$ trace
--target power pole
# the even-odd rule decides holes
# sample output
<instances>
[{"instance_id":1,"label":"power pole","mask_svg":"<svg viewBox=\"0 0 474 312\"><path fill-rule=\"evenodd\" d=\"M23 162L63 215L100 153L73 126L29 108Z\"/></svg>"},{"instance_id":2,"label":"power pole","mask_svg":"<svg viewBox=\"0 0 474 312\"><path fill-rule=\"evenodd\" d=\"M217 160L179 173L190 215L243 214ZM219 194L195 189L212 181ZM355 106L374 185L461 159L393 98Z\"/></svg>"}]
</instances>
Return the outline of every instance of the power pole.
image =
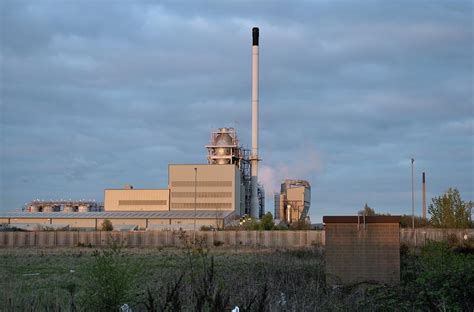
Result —
<instances>
[{"instance_id":1,"label":"power pole","mask_svg":"<svg viewBox=\"0 0 474 312\"><path fill-rule=\"evenodd\" d=\"M411 170L412 188L412 227L413 231L415 227L414 208L414 163L415 159L413 158L411 158Z\"/></svg>"},{"instance_id":2,"label":"power pole","mask_svg":"<svg viewBox=\"0 0 474 312\"><path fill-rule=\"evenodd\" d=\"M194 223L193 240L193 244L196 244L196 221L197 195L197 168L194 168L195 173L194 190Z\"/></svg>"}]
</instances>

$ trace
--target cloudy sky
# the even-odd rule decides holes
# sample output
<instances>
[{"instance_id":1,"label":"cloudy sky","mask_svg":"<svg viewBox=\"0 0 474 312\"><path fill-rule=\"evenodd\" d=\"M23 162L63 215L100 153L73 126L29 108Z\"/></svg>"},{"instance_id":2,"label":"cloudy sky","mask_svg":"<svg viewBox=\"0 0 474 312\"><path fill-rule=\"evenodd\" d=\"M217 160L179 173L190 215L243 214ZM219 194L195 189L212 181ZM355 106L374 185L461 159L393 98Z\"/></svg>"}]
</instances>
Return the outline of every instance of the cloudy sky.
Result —
<instances>
[{"instance_id":1,"label":"cloudy sky","mask_svg":"<svg viewBox=\"0 0 474 312\"><path fill-rule=\"evenodd\" d=\"M323 215L354 214L367 203L377 211L391 213L411 213L411 183L410 158L415 157L416 209L421 213L421 173L426 170L428 198L438 195L450 187L457 187L465 199L474 199L473 4L469 1L312 1L286 3L223 1L201 3L174 1L158 5L150 1L5 1L0 4L1 86L0 137L0 210L12 210L33 199L103 199L103 189L131 184L138 188L166 188L168 163L204 163L211 128L227 126L235 127L243 145L250 146L251 96L251 27L260 26L260 132L261 180L266 186L267 210L273 211L272 193L283 178L307 178L312 186L311 219L318 223Z\"/></svg>"}]
</instances>

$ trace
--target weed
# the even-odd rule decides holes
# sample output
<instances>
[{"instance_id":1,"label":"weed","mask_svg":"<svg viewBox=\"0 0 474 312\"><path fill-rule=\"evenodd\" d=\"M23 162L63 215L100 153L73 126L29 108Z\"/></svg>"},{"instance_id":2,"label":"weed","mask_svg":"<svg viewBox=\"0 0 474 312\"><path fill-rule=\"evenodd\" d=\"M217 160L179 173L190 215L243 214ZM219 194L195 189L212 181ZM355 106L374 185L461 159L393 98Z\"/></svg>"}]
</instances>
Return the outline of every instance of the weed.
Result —
<instances>
[{"instance_id":1,"label":"weed","mask_svg":"<svg viewBox=\"0 0 474 312\"><path fill-rule=\"evenodd\" d=\"M134 273L127 258L122 254L120 246L113 244L108 249L100 250L96 250L93 254L93 263L83 267L83 295L81 299L82 306L95 311L110 311L117 310L121 304L125 303L130 298L130 294Z\"/></svg>"}]
</instances>

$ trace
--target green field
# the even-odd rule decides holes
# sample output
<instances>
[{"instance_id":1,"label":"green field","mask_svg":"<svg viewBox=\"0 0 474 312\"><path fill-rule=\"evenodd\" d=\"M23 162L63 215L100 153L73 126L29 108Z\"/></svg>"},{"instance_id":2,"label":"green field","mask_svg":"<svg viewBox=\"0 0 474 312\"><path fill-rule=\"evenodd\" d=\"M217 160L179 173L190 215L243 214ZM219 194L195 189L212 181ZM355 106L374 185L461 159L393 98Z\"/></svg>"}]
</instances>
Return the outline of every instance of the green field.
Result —
<instances>
[{"instance_id":1,"label":"green field","mask_svg":"<svg viewBox=\"0 0 474 312\"><path fill-rule=\"evenodd\" d=\"M245 250L215 249L209 252L205 248L173 249L129 249L97 251L92 248L51 249L0 249L0 311L117 311L113 297L121 303L127 303L136 311L177 311L181 310L228 311L236 305L243 311L321 311L434 310L472 310L474 305L474 257L471 250L442 244L432 244L415 255L402 251L401 285L397 287L386 287L382 285L366 285L334 289L325 286L324 269L324 255L321 249L289 251L269 250ZM94 300L105 304L101 308Z\"/></svg>"}]
</instances>

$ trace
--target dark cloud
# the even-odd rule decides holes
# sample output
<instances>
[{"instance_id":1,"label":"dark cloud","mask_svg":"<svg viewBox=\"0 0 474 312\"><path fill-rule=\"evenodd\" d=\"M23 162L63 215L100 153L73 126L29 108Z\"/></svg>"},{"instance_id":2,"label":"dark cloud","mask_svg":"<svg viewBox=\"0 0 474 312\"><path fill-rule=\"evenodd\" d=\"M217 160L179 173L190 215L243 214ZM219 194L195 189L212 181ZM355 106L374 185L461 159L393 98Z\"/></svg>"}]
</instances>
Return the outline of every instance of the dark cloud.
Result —
<instances>
[{"instance_id":1,"label":"dark cloud","mask_svg":"<svg viewBox=\"0 0 474 312\"><path fill-rule=\"evenodd\" d=\"M271 194L281 178L308 178L313 186L312 218L318 221L322 215L353 213L367 202L377 210L395 213L411 212L410 158L415 157L418 191L421 171L427 171L429 196L437 195L449 187L458 187L465 198L473 199L473 56L472 3L468 1L427 1L301 2L286 5L263 2L209 2L205 5L172 1L158 5L148 1L129 2L53 1L3 1L1 9L1 122L0 209L13 209L34 198L102 198L103 189L131 183L139 187L167 187L167 163L205 162L205 147L212 127L235 126L245 146L250 144L250 29L257 24L261 29L261 164L267 190L267 210L273 211Z\"/></svg>"}]
</instances>

